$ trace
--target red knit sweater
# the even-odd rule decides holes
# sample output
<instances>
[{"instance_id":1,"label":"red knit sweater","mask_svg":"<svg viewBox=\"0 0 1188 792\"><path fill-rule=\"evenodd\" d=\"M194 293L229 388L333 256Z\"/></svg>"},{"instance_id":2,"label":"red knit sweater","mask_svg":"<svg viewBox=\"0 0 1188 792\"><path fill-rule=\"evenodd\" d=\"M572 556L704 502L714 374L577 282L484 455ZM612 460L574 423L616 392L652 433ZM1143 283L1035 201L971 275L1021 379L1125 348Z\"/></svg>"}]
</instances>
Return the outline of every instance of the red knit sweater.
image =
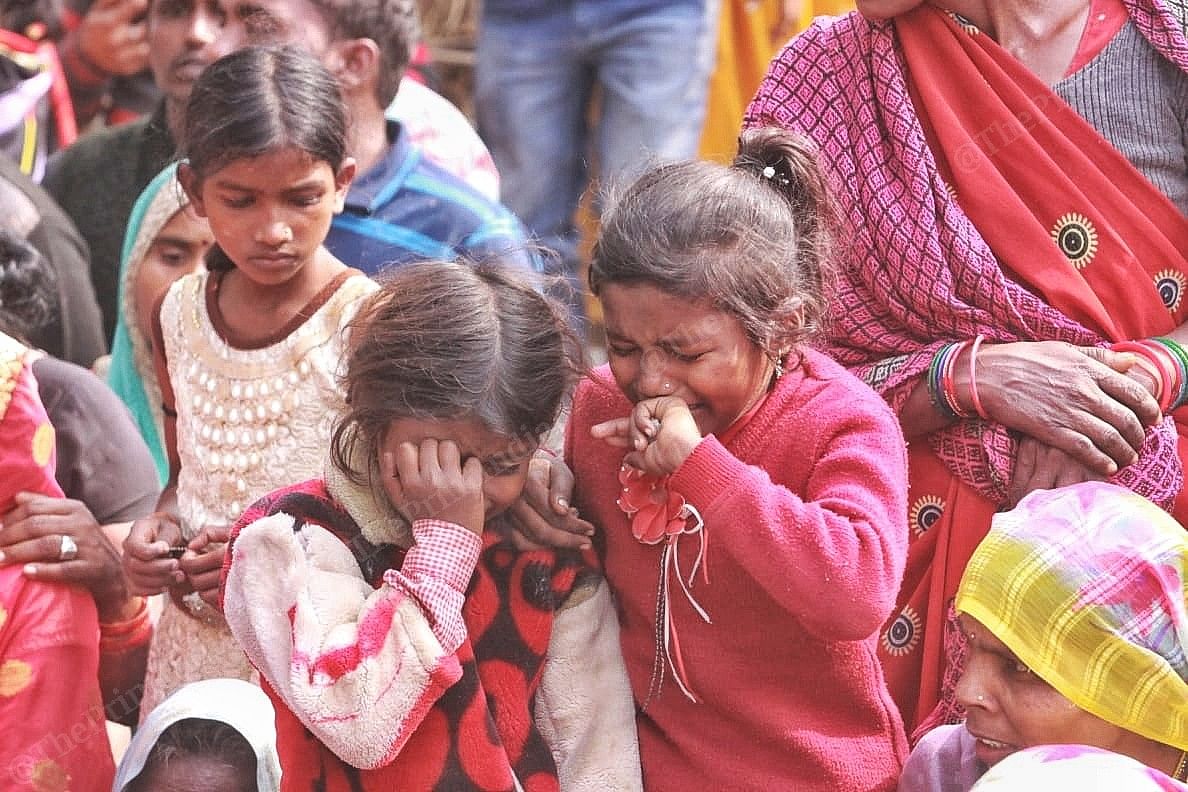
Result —
<instances>
[{"instance_id":1,"label":"red knit sweater","mask_svg":"<svg viewBox=\"0 0 1188 792\"><path fill-rule=\"evenodd\" d=\"M704 438L669 483L702 513L708 535L709 585L698 577L692 592L714 623L702 623L674 580L670 599L690 684L702 702L689 702L670 677L637 718L645 788L652 792L706 789L853 792L894 789L907 749L900 717L887 691L876 651L877 632L891 612L904 569L907 541L905 444L895 416L875 393L827 357L808 350L803 365L785 374L764 404L725 448L712 436ZM616 502L623 451L589 437L592 424L626 415L631 406L603 367L579 386L568 428L566 455L577 479L577 506L600 528L605 544L605 571L619 602L624 656L638 707L647 699L657 651L656 616L661 547L638 543ZM679 551L685 576L696 553L696 537L684 537Z\"/></svg>"}]
</instances>

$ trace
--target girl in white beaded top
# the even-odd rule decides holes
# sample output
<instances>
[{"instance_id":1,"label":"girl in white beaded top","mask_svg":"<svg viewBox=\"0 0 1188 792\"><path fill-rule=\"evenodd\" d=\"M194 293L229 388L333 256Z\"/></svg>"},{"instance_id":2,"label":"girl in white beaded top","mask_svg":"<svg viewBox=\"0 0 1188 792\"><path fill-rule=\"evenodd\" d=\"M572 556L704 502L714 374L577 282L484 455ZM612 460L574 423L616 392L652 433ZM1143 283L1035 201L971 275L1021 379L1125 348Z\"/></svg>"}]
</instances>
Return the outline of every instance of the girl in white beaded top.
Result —
<instances>
[{"instance_id":1,"label":"girl in white beaded top","mask_svg":"<svg viewBox=\"0 0 1188 792\"><path fill-rule=\"evenodd\" d=\"M173 690L191 681L213 677L251 678L253 672L218 611L218 586L228 528L253 500L287 483L321 475L325 448L344 402L336 374L343 347L343 328L353 315L357 299L377 288L367 277L345 266L322 246L334 213L340 210L357 166L345 153L346 123L337 82L313 57L292 49L247 48L214 63L197 80L187 108L178 178L199 214L208 218L216 244L208 256L207 271L180 278L165 295L156 318L154 352L161 386L170 478L153 515L134 524L125 545L125 567L139 594L170 593L150 650L141 718Z\"/></svg>"}]
</instances>

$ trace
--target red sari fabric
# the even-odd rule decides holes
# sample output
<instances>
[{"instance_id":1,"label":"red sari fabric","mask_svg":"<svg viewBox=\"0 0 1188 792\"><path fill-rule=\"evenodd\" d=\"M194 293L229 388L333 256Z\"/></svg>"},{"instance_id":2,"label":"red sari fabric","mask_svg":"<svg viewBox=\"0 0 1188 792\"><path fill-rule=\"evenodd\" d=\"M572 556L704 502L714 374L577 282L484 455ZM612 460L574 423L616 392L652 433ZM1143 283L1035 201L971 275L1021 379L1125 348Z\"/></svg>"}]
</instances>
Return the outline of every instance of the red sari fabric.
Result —
<instances>
[{"instance_id":1,"label":"red sari fabric","mask_svg":"<svg viewBox=\"0 0 1188 792\"><path fill-rule=\"evenodd\" d=\"M0 567L0 789L41 792L97 792L110 789L114 768L98 685L98 621L93 599L86 589L34 581L24 577L20 565ZM54 434L37 393L28 351L10 338L0 336L0 516L12 508L15 494L24 490L61 497L54 475Z\"/></svg>"},{"instance_id":2,"label":"red sari fabric","mask_svg":"<svg viewBox=\"0 0 1188 792\"><path fill-rule=\"evenodd\" d=\"M27 491L58 497L64 496L55 479L55 435L39 396L31 365L35 355L10 337L0 334L0 517L12 510L16 493Z\"/></svg>"},{"instance_id":3,"label":"red sari fabric","mask_svg":"<svg viewBox=\"0 0 1188 792\"><path fill-rule=\"evenodd\" d=\"M991 341L1058 340L1087 346L1165 333L1184 321L1188 225L1173 205L1083 119L994 41L965 22L927 4L890 22L871 22L856 16L818 24L777 58L748 115L748 125L778 124L801 130L817 141L855 235L837 298L847 309L836 321L830 349L899 408L941 345L983 333ZM889 684L910 730L952 690L959 636L948 624L952 599L971 552L985 534L1013 474L1016 438L1002 426L971 420L959 422L910 448L912 543L897 615L885 630L881 647ZM1169 507L1183 489L1180 421L1167 420L1149 433L1138 462L1118 473L1114 481ZM1188 71L1188 43L1177 21L1158 0L1126 0L1125 8L1138 30L1171 62Z\"/></svg>"},{"instance_id":4,"label":"red sari fabric","mask_svg":"<svg viewBox=\"0 0 1188 792\"><path fill-rule=\"evenodd\" d=\"M1179 210L1094 129L1016 59L974 27L931 6L924 6L896 21L917 112L940 173L1009 276L1103 339L1114 341L1163 335L1184 322L1188 306L1178 295L1186 286L1188 226ZM889 639L884 663L892 688L905 700L918 689L914 715L919 719L944 702L934 720L950 719L956 710L951 694L955 684L954 649L959 649L948 608L969 558L988 527L995 503L970 491L938 461L930 448L913 450L912 504L940 502L951 519L910 551L899 629L915 614L928 613L931 630L920 664ZM1181 456L1185 446L1184 410L1176 420ZM1175 478L1177 457L1165 455L1168 478ZM1176 297L1166 303L1160 291L1172 280ZM919 505L912 521L918 529L921 519Z\"/></svg>"}]
</instances>

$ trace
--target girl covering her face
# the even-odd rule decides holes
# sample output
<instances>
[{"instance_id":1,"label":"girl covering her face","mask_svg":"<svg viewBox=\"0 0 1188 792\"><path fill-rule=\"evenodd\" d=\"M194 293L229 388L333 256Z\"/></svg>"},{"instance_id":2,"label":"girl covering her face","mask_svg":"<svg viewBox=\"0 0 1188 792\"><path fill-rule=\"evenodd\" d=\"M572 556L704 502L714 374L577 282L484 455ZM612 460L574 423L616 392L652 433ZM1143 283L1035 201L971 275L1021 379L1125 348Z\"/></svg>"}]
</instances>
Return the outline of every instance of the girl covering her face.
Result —
<instances>
[{"instance_id":1,"label":"girl covering her face","mask_svg":"<svg viewBox=\"0 0 1188 792\"><path fill-rule=\"evenodd\" d=\"M525 486L530 457L555 421L574 380L576 354L560 310L510 269L491 265L428 263L400 268L363 307L351 327L344 376L348 407L329 446L325 477L276 490L249 510L234 529L223 598L230 628L266 681L277 710L278 744L288 789L333 790L641 789L633 709L610 596L592 551L518 550L506 514Z\"/></svg>"}]
</instances>

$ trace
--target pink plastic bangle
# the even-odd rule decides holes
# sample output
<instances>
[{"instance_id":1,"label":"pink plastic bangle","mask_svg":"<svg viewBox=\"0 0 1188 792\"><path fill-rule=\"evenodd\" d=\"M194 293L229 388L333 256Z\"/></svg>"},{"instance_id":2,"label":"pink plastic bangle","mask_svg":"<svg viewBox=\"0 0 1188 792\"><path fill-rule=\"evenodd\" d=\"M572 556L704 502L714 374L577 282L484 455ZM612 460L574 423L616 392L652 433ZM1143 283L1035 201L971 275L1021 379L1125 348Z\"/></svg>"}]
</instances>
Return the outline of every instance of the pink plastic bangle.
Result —
<instances>
[{"instance_id":1,"label":"pink plastic bangle","mask_svg":"<svg viewBox=\"0 0 1188 792\"><path fill-rule=\"evenodd\" d=\"M1157 399L1161 411L1165 413L1170 405L1170 400L1176 378L1174 365L1171 360L1142 343L1133 341L1124 341L1111 345L1110 350L1120 352L1129 352L1143 357L1156 367L1160 373L1160 394Z\"/></svg>"}]
</instances>

